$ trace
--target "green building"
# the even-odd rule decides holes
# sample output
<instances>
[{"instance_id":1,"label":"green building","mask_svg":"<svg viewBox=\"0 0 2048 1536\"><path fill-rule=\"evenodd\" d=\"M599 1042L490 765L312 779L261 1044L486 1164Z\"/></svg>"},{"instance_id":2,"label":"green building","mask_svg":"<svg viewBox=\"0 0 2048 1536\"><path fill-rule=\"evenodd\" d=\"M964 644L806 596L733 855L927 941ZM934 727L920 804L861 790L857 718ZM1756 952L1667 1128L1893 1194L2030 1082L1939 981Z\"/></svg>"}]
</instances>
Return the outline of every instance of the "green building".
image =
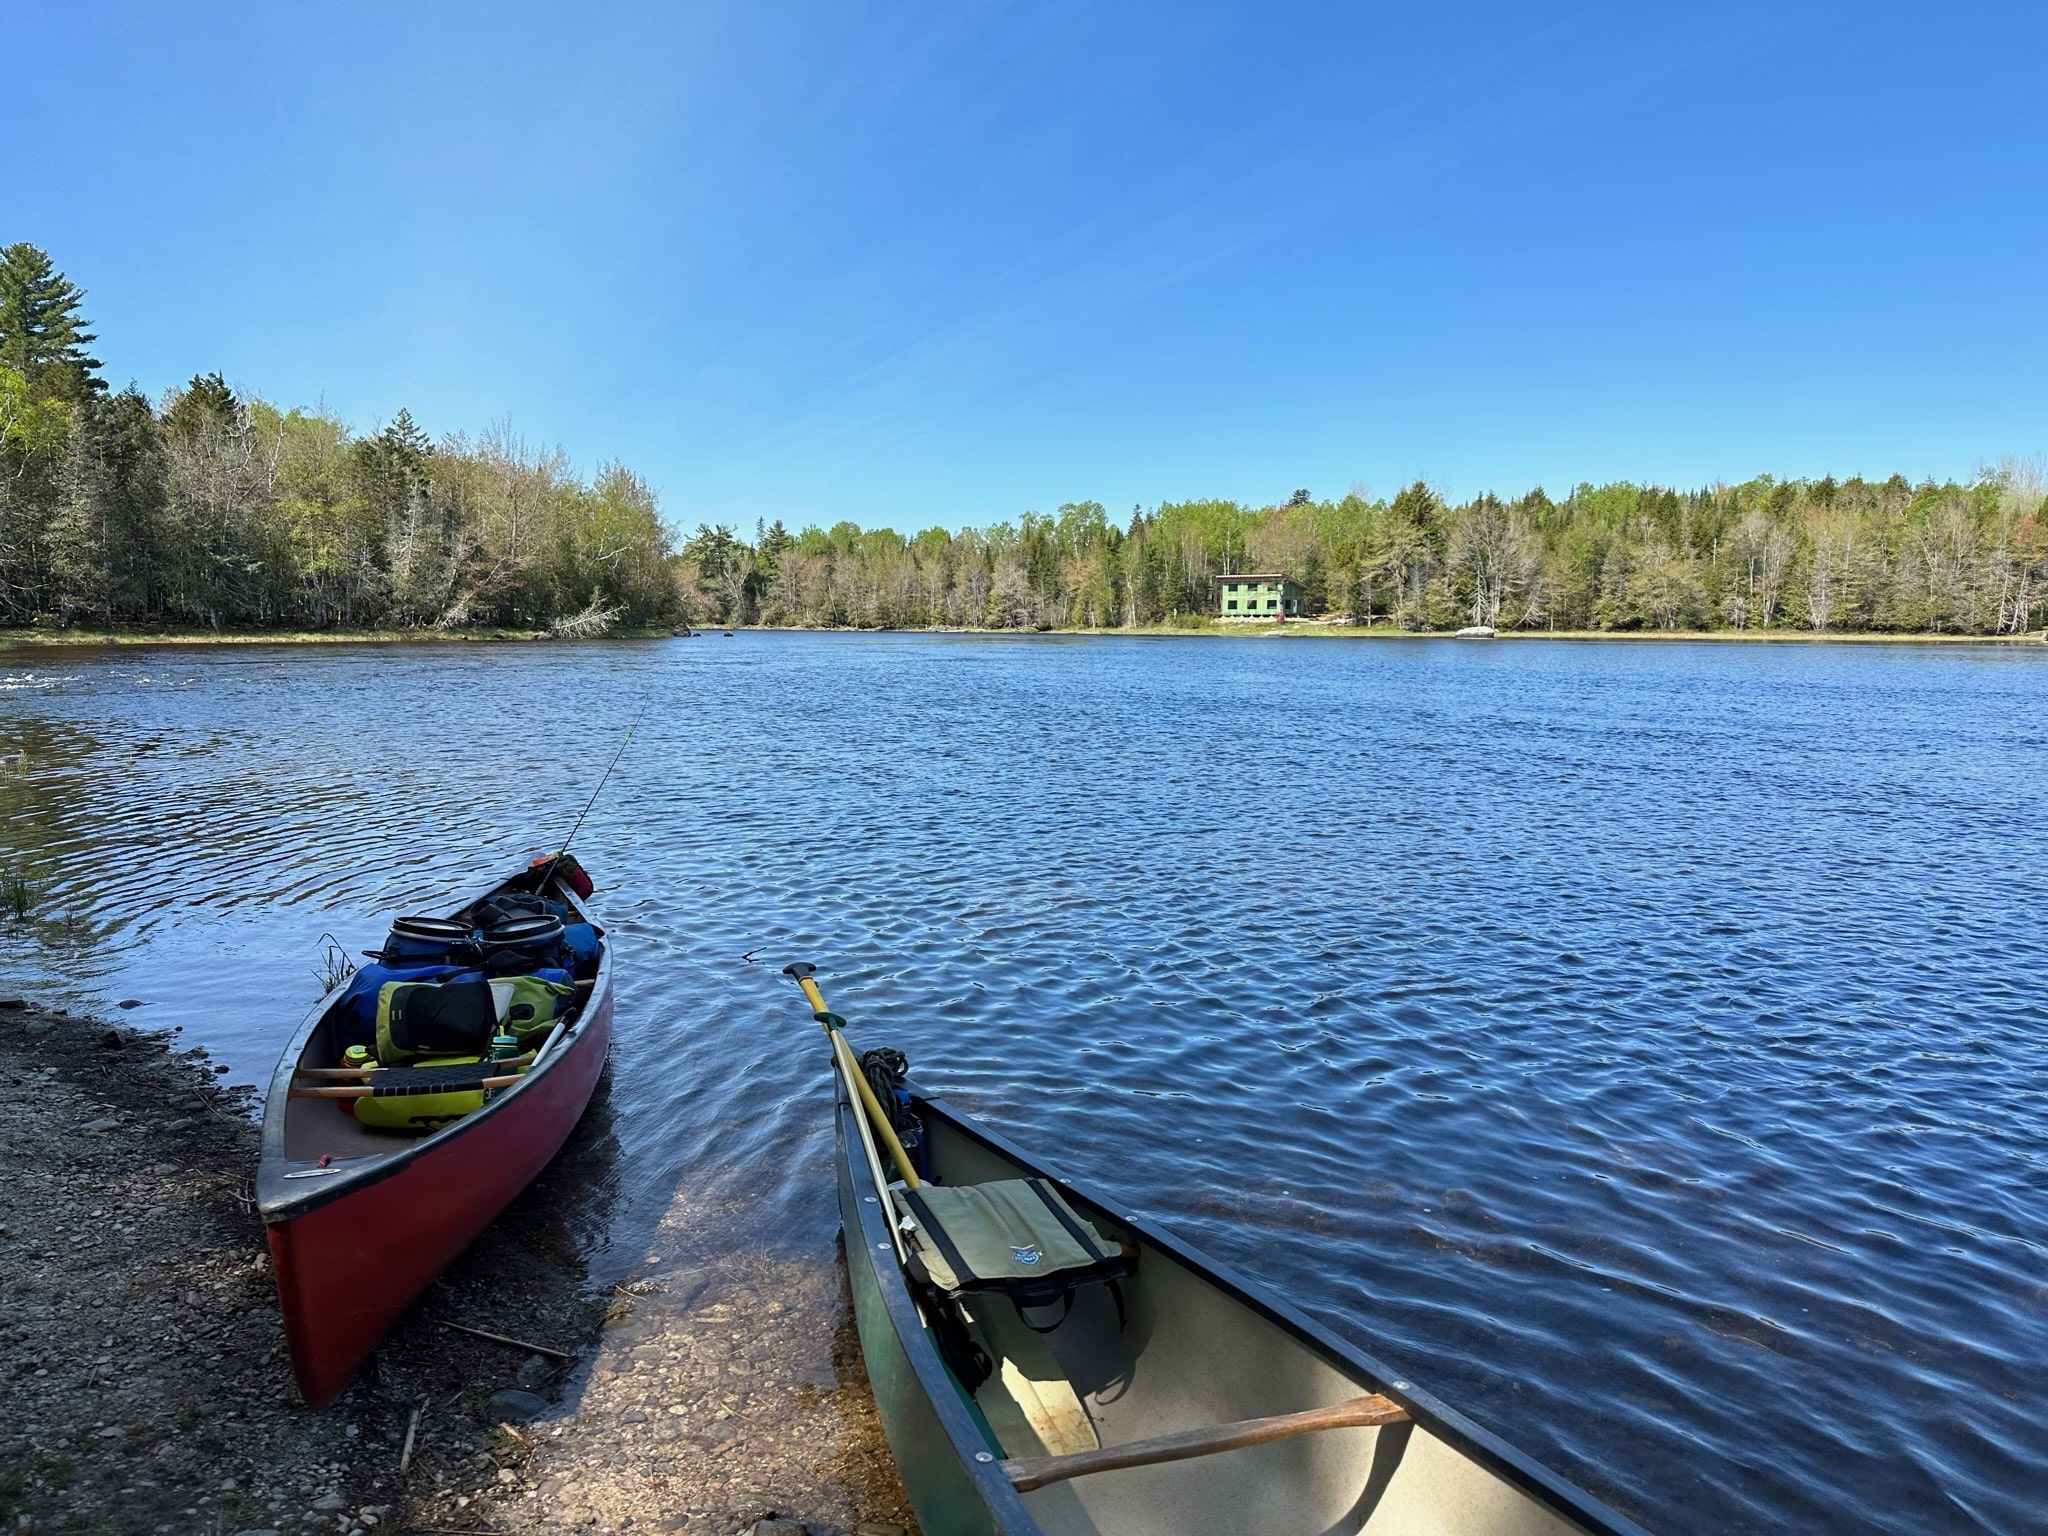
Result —
<instances>
[{"instance_id":1,"label":"green building","mask_svg":"<svg viewBox=\"0 0 2048 1536\"><path fill-rule=\"evenodd\" d=\"M1278 573L1249 573L1216 577L1220 617L1297 618L1301 616L1302 588L1298 583Z\"/></svg>"}]
</instances>

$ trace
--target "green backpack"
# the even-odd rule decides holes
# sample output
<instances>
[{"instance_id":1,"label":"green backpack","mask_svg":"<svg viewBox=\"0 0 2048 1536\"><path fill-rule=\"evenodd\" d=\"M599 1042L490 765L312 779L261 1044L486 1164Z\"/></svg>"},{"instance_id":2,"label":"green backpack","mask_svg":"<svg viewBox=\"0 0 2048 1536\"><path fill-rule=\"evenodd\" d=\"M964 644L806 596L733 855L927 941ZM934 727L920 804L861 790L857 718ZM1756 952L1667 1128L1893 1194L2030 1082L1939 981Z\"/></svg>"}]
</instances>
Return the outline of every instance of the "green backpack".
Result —
<instances>
[{"instance_id":1,"label":"green backpack","mask_svg":"<svg viewBox=\"0 0 2048 1536\"><path fill-rule=\"evenodd\" d=\"M572 984L554 983L538 976L523 975L493 979L489 984L497 1006L499 1028L519 1041L522 1050L538 1047L556 1023L570 1012L577 995L577 988Z\"/></svg>"}]
</instances>

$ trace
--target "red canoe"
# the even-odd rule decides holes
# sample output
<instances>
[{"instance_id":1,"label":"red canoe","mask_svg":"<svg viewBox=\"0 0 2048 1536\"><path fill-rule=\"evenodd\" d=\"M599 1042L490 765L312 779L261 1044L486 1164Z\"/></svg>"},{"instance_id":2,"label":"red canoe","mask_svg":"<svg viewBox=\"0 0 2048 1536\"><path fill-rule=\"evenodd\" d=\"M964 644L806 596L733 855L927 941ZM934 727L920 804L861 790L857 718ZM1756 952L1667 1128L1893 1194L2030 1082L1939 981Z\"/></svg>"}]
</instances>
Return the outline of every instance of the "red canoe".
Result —
<instances>
[{"instance_id":1,"label":"red canoe","mask_svg":"<svg viewBox=\"0 0 2048 1536\"><path fill-rule=\"evenodd\" d=\"M306 1402L319 1407L334 1400L384 1334L421 1292L548 1164L583 1115L608 1054L612 1014L612 954L607 940L587 996L523 1075L479 1108L429 1135L405 1136L365 1129L332 1098L306 1098L291 1091L312 1081L304 1071L337 1065L333 1015L342 988L318 1003L283 1054L266 1099L257 1196L268 1239L294 1373ZM551 879L541 893L591 920L577 894ZM543 871L529 869L487 892L533 891Z\"/></svg>"}]
</instances>

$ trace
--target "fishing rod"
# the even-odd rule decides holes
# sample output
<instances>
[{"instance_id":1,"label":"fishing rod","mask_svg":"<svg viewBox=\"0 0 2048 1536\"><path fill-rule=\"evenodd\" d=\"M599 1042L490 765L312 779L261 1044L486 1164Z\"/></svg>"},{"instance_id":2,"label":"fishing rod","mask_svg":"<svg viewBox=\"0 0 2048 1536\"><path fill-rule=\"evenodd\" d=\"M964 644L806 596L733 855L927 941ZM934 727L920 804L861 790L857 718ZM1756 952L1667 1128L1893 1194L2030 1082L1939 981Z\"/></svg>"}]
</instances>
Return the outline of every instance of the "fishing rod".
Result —
<instances>
[{"instance_id":1,"label":"fishing rod","mask_svg":"<svg viewBox=\"0 0 2048 1536\"><path fill-rule=\"evenodd\" d=\"M651 702L645 701L627 729L620 745L557 851L547 861L547 872L542 881L553 878L562 859L566 857L574 839L630 743Z\"/></svg>"}]
</instances>

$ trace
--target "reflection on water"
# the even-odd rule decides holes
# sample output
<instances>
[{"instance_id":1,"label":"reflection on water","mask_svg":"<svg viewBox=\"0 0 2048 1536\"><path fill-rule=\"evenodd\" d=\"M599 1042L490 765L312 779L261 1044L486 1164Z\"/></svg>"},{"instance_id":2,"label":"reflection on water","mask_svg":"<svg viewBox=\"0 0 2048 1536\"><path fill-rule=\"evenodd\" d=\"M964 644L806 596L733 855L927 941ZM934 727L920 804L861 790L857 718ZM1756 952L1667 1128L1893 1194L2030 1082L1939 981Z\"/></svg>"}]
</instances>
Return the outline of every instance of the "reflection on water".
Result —
<instances>
[{"instance_id":1,"label":"reflection on water","mask_svg":"<svg viewBox=\"0 0 2048 1536\"><path fill-rule=\"evenodd\" d=\"M436 909L560 836L643 701L650 712L579 840L623 961L613 1084L616 1196L586 1262L609 1285L676 1244L673 1210L721 1212L692 1261L828 1273L833 1214L824 1050L777 966L813 959L860 1043L903 1046L926 1083L1295 1297L1536 1455L1658 1528L2026 1528L2040 1519L2043 1221L2042 784L2048 749L2048 650L1393 644L747 635L643 644L66 653L10 664L0 696L0 851L34 891L28 917L7 920L21 981L140 1005L136 1023L180 1026L253 1080L312 996L322 932L366 948L395 909Z\"/></svg>"}]
</instances>

